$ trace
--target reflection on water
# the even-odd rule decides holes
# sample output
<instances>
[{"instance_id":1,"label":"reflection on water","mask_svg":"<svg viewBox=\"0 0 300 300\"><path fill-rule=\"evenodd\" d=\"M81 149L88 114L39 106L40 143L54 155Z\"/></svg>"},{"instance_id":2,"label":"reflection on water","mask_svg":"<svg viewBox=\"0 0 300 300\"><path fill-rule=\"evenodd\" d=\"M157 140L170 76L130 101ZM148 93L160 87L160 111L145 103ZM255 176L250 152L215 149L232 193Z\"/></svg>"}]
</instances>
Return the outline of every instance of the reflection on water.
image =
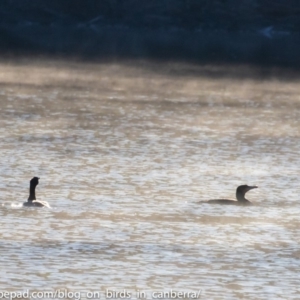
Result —
<instances>
[{"instance_id":1,"label":"reflection on water","mask_svg":"<svg viewBox=\"0 0 300 300\"><path fill-rule=\"evenodd\" d=\"M164 289L202 291L201 297L207 299L297 299L300 291L299 284L300 253L299 214L299 142L300 108L298 83L279 82L274 80L261 82L224 79L210 80L186 74L174 77L171 71L160 75L122 65L90 65L78 64L57 66L49 63L29 65L2 64L0 97L1 113L0 123L1 217L0 244L1 253L0 288L5 290L40 289L103 290L107 288L151 291ZM241 184L258 185L259 189L249 192L246 197L257 206L249 207L215 206L196 202L214 198L234 198L236 186ZM29 180L34 176L42 177L36 191L38 199L48 201L53 209L26 209L19 206L27 199Z\"/></svg>"}]
</instances>

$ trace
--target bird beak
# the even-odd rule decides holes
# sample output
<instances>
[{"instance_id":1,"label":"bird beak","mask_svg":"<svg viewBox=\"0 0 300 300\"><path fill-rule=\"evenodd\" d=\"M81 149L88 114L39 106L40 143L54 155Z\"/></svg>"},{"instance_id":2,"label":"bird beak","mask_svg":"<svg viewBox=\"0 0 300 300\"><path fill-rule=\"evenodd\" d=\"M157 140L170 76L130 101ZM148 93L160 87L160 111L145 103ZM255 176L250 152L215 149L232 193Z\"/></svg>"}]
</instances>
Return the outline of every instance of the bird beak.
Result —
<instances>
[{"instance_id":1,"label":"bird beak","mask_svg":"<svg viewBox=\"0 0 300 300\"><path fill-rule=\"evenodd\" d=\"M248 189L249 190L254 189L259 187L257 186L249 186Z\"/></svg>"}]
</instances>

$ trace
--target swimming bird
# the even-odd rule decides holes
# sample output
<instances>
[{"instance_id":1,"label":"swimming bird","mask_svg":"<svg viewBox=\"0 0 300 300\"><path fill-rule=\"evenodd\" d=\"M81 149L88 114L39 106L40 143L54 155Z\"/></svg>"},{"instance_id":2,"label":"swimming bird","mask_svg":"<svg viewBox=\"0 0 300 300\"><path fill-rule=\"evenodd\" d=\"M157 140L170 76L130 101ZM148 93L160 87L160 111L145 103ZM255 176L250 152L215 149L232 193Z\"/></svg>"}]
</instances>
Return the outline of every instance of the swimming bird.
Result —
<instances>
[{"instance_id":1,"label":"swimming bird","mask_svg":"<svg viewBox=\"0 0 300 300\"><path fill-rule=\"evenodd\" d=\"M39 183L39 177L33 177L30 181L29 196L27 202L25 202L24 201L23 206L30 207L46 207L50 208L50 205L45 201L40 201L36 200L35 191L36 187Z\"/></svg>"},{"instance_id":2,"label":"swimming bird","mask_svg":"<svg viewBox=\"0 0 300 300\"><path fill-rule=\"evenodd\" d=\"M245 198L245 194L250 190L257 188L259 187L255 186L241 185L242 186L238 186L236 190L236 195L237 201L233 200L222 199L218 199L208 200L207 203L214 204L234 205L244 205L244 206L248 205L252 205L252 203L248 200Z\"/></svg>"}]
</instances>

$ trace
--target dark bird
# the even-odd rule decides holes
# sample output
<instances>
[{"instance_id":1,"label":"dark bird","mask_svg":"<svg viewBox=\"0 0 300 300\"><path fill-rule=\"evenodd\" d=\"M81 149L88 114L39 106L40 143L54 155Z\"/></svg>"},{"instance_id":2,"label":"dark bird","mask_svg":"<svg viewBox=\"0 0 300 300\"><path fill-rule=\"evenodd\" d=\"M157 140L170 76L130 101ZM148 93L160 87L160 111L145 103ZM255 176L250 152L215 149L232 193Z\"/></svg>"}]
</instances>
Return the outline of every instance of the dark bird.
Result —
<instances>
[{"instance_id":1,"label":"dark bird","mask_svg":"<svg viewBox=\"0 0 300 300\"><path fill-rule=\"evenodd\" d=\"M242 185L236 188L236 197L237 201L233 200L222 199L218 199L208 200L207 203L214 204L234 205L252 205L252 203L248 200L245 198L245 194L250 190L257 188L257 186L254 186Z\"/></svg>"},{"instance_id":2,"label":"dark bird","mask_svg":"<svg viewBox=\"0 0 300 300\"><path fill-rule=\"evenodd\" d=\"M24 201L23 206L30 207L46 207L50 208L48 202L44 201L40 201L36 200L35 191L36 187L39 183L39 178L37 177L33 177L30 181L29 196L27 202L25 202Z\"/></svg>"}]
</instances>

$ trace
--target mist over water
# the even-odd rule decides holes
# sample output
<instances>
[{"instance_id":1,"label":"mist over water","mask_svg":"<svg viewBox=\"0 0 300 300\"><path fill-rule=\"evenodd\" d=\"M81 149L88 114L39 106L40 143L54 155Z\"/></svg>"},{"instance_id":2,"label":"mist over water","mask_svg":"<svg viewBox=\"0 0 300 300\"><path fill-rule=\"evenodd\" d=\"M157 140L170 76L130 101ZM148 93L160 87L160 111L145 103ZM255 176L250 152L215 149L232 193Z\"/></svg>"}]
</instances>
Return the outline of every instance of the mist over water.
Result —
<instances>
[{"instance_id":1,"label":"mist over water","mask_svg":"<svg viewBox=\"0 0 300 300\"><path fill-rule=\"evenodd\" d=\"M217 72L216 67L181 64L149 65L142 61L136 64L101 64L55 61L25 61L1 63L0 82L0 162L1 218L0 241L0 289L5 290L69 289L75 291L104 291L108 289L151 292L171 289L179 291L201 291L201 299L298 299L300 291L299 284L300 252L299 155L300 115L299 82L269 78L265 79L226 77L217 78L201 75L208 71ZM250 191L246 197L256 205L250 207L220 206L197 203L214 198L235 198L235 188L240 184L258 185L258 189ZM37 199L48 201L52 209L34 209L20 207L28 197L29 180L34 176L41 177L36 191ZM254 71L241 66L246 74Z\"/></svg>"}]
</instances>

